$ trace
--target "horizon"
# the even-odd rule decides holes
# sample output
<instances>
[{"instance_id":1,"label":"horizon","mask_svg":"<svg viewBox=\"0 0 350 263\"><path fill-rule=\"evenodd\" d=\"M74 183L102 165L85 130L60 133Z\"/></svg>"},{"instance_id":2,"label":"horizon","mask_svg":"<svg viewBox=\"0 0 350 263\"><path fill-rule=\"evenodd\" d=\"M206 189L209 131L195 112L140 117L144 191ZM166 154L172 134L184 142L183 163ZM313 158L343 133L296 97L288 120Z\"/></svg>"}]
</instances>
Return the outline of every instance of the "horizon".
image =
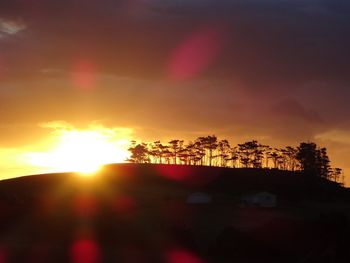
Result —
<instances>
[{"instance_id":1,"label":"horizon","mask_svg":"<svg viewBox=\"0 0 350 263\"><path fill-rule=\"evenodd\" d=\"M210 133L236 144L252 140L275 147L296 146L301 142L314 142L327 149L333 167L342 167L346 178L346 186L350 186L350 123L349 86L348 47L350 43L349 24L350 3L342 0L308 1L253 0L162 1L155 0L115 1L76 0L72 1L37 0L33 1L3 1L0 5L0 112L2 119L0 125L0 179L36 173L79 168L89 170L105 162L122 162L127 156L128 143L132 140L151 142L158 140L166 142L178 137L188 141Z\"/></svg>"},{"instance_id":2,"label":"horizon","mask_svg":"<svg viewBox=\"0 0 350 263\"><path fill-rule=\"evenodd\" d=\"M65 135L74 135L68 143L75 143L78 148L70 147L64 151L33 153L27 155L34 173L30 174L1 178L1 180L39 174L76 173L88 177L99 174L107 165L132 164L175 165L184 166L211 167L235 169L248 169L275 170L307 174L326 179L347 187L345 174L342 168L333 166L325 148L312 142L301 142L297 147L289 146L278 148L262 144L254 139L241 144L231 145L228 140L211 135L196 138L187 142L181 139L174 139L164 144L159 140L152 142L130 141L127 148L121 149L111 149L112 143L106 141L102 143L91 139L91 133L82 133L74 130ZM96 144L97 148L92 150L101 150L107 146L110 151L104 156L98 151L91 155L85 151L90 151L83 144L89 143ZM314 163L307 161L311 153L318 160ZM54 167L56 157L67 159L56 163ZM316 152L309 151L313 144ZM118 160L118 155L114 153L119 153L123 158ZM305 171L305 165L313 170ZM65 148L65 139L61 147ZM308 149L304 154L303 149ZM84 156L74 156L80 154ZM116 161L106 161L112 159ZM92 134L96 135L94 130ZM73 150L73 153L68 152Z\"/></svg>"}]
</instances>

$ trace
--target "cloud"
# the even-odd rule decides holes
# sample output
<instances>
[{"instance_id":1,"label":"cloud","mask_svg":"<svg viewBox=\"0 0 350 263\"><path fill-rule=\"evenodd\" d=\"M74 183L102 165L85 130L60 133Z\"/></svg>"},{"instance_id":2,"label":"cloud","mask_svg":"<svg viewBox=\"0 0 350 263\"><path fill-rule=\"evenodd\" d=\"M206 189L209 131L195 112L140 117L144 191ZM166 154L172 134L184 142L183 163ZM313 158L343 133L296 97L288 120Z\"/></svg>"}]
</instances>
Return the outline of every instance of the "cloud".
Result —
<instances>
[{"instance_id":1,"label":"cloud","mask_svg":"<svg viewBox=\"0 0 350 263\"><path fill-rule=\"evenodd\" d=\"M34 12L24 12L12 5L12 17L18 16L30 22L30 36L23 43L8 48L7 55L13 76L24 75L31 76L33 71L43 68L58 68L69 70L70 64L76 57L86 57L99 65L99 69L107 73L128 76L140 76L146 78L166 78L166 69L172 54L177 47L203 26L215 23L225 27L225 38L228 44L219 59L214 61L197 77L228 78L238 77L253 86L268 86L283 85L292 81L299 84L311 78L321 80L337 79L349 80L347 61L345 54L350 42L347 32L348 20L339 18L337 8L328 1L170 1L88 1L73 1L77 4L53 1L39 1L28 10L38 10ZM176 17L165 14L159 15L153 8L163 9L163 5L168 10L185 10L186 16ZM317 11L306 13L301 8L310 7L321 7L331 13L327 19ZM347 8L347 4L342 1L343 8Z\"/></svg>"},{"instance_id":2,"label":"cloud","mask_svg":"<svg viewBox=\"0 0 350 263\"><path fill-rule=\"evenodd\" d=\"M60 120L62 121L53 121L41 123L40 122L39 127L51 129L56 130L69 130L74 129L74 126L71 124L65 121Z\"/></svg>"},{"instance_id":3,"label":"cloud","mask_svg":"<svg viewBox=\"0 0 350 263\"><path fill-rule=\"evenodd\" d=\"M60 73L56 76L46 76L21 83L13 86L17 91L10 100L5 101L7 116L3 116L3 121L7 122L15 118L21 122L25 121L45 123L47 127L55 128L66 127L66 122L76 125L85 125L95 120L108 126L120 126L133 128L139 131L137 135L143 138L147 138L141 129L151 131L149 135L162 133L166 136L181 136L181 134L190 134L192 130L197 134L210 132L229 134L233 137L247 136L268 137L295 142L304 138L312 139L316 131L324 131L331 122L323 117L323 112L318 111L322 104L310 104L296 97L295 90L275 92L276 98L270 95L270 91L263 89L252 89L243 82L235 82L228 80L193 79L184 81L158 80L128 77L103 74L96 74L96 86L92 89L87 91L76 88L69 75ZM51 122L54 118L65 122Z\"/></svg>"},{"instance_id":4,"label":"cloud","mask_svg":"<svg viewBox=\"0 0 350 263\"><path fill-rule=\"evenodd\" d=\"M3 38L9 37L13 35L15 35L24 30L28 27L26 25L21 19L12 20L14 19L8 19L0 18L0 39Z\"/></svg>"},{"instance_id":5,"label":"cloud","mask_svg":"<svg viewBox=\"0 0 350 263\"><path fill-rule=\"evenodd\" d=\"M107 127L97 121L92 121L89 123L81 126L75 125L66 121L57 120L55 121L45 122L39 124L39 127L48 129L53 131L54 134L60 134L67 131L97 131L107 137L111 139L115 138L128 140L133 133L133 129L128 127Z\"/></svg>"},{"instance_id":6,"label":"cloud","mask_svg":"<svg viewBox=\"0 0 350 263\"><path fill-rule=\"evenodd\" d=\"M322 141L329 142L346 145L348 148L350 145L350 131L348 130L341 130L335 129L331 129L323 133L317 134L315 137L315 139Z\"/></svg>"}]
</instances>

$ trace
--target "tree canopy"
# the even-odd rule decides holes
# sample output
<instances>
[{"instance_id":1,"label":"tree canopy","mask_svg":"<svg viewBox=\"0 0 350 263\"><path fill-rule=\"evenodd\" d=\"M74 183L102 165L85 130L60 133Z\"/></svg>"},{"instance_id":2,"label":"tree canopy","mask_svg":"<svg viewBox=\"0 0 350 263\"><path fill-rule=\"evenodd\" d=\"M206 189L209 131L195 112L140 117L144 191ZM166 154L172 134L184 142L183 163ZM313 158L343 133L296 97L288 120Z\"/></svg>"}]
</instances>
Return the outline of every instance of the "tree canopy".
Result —
<instances>
[{"instance_id":1,"label":"tree canopy","mask_svg":"<svg viewBox=\"0 0 350 263\"><path fill-rule=\"evenodd\" d=\"M294 171L301 171L303 175L312 176L317 176L340 183L344 182L344 176L341 168L331 168L329 159L326 148L317 146L315 142L301 142L298 147L288 146L281 148L273 148L267 145L260 144L257 140L253 140L242 143L232 147L227 139L220 140L214 135L202 136L185 144L184 140L177 139L173 139L166 143L162 143L161 141L136 143L136 141L132 141L129 149L131 156L127 161L134 163L182 164L189 165L201 165L225 167L238 168L264 168Z\"/></svg>"}]
</instances>

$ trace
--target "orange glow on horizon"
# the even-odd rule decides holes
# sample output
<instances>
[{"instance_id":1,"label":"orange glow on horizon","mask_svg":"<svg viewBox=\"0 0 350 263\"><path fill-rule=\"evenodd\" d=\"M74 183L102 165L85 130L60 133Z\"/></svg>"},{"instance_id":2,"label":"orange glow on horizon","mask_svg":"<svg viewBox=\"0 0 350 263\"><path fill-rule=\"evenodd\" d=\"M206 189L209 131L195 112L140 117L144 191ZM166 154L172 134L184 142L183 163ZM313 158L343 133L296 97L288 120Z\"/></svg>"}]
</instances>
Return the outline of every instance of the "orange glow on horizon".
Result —
<instances>
[{"instance_id":1,"label":"orange glow on horizon","mask_svg":"<svg viewBox=\"0 0 350 263\"><path fill-rule=\"evenodd\" d=\"M44 152L34 152L26 155L26 162L33 166L42 168L43 172L77 172L82 176L91 176L100 169L102 165L110 163L120 163L125 162L129 155L127 149L128 139L114 138L104 130L95 129L87 130L80 130L72 129L60 131L56 136L58 136L56 143Z\"/></svg>"}]
</instances>

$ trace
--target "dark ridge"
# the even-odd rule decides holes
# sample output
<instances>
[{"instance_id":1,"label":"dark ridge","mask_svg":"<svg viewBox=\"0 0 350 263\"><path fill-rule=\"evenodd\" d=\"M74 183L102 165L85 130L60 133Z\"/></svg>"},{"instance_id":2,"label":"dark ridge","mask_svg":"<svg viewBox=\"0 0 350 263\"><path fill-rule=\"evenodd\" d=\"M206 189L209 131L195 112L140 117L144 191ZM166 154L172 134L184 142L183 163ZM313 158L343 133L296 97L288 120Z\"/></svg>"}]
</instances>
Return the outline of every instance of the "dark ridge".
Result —
<instances>
[{"instance_id":1,"label":"dark ridge","mask_svg":"<svg viewBox=\"0 0 350 263\"><path fill-rule=\"evenodd\" d=\"M104 166L97 174L87 178L75 173L40 174L0 181L0 252L9 255L10 260L5 262L72 262L72 245L89 245L101 258L98 262L169 262L169 255L184 257L182 262L338 262L349 262L350 256L344 248L348 245L350 233L349 210L349 190L337 184L320 178L305 176L298 172L264 169L239 169L197 166L142 164L112 164ZM242 206L241 197L252 192L270 192L277 196L277 206L272 208ZM189 204L186 199L197 191L212 196L212 201L207 204ZM331 261L319 261L324 257L325 249L330 252Z\"/></svg>"},{"instance_id":2,"label":"dark ridge","mask_svg":"<svg viewBox=\"0 0 350 263\"><path fill-rule=\"evenodd\" d=\"M113 164L105 165L102 170L95 175L102 182L111 188L118 187L134 188L134 190L138 190L147 191L147 187L170 187L175 190L198 191L205 191L210 193L234 195L238 196L245 193L261 191L267 191L277 194L285 199L292 200L314 199L321 200L331 200L339 198L346 198L349 192L347 189L334 182L319 177L307 176L298 171L286 171L274 169L232 168L228 168L201 166L148 164L129 164ZM0 181L0 196L3 201L11 192L23 196L28 196L48 192L60 185L66 184L67 189L74 189L74 184L67 182L80 177L75 173L55 173L51 174L41 174L9 179Z\"/></svg>"}]
</instances>

